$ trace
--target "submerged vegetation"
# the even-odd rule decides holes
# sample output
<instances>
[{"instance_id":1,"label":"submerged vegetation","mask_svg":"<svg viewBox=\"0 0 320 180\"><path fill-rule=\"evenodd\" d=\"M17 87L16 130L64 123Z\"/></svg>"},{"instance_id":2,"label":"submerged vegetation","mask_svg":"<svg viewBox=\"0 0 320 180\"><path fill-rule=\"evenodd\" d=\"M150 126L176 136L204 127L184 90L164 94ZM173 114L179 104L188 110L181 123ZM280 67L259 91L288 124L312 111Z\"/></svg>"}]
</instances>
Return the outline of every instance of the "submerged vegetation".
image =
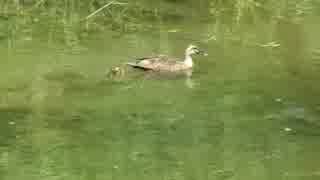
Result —
<instances>
[{"instance_id":1,"label":"submerged vegetation","mask_svg":"<svg viewBox=\"0 0 320 180\"><path fill-rule=\"evenodd\" d=\"M68 0L55 1L53 0L15 0L13 1L5 0L0 2L0 20L2 24L0 38L11 37L24 36L29 39L28 35L39 33L47 33L47 39L50 40L62 31L65 36L56 39L62 38L68 45L72 45L78 42L80 38L94 32L109 30L125 33L145 31L151 29L157 29L161 23L168 21L178 22L179 21L190 21L201 16L203 20L214 26L225 24L229 24L235 26L242 24L268 22L284 18L294 21L298 21L305 16L312 12L320 10L315 8L318 2L315 0L305 0L301 1L295 0L290 1L286 0L270 0L266 1L260 0L230 0L226 1L214 0L202 0L198 1L186 0L164 0L152 2L146 0L130 1L122 1L92 0L88 1ZM45 32L41 32L43 26L50 31ZM182 8L175 8L177 6Z\"/></svg>"}]
</instances>

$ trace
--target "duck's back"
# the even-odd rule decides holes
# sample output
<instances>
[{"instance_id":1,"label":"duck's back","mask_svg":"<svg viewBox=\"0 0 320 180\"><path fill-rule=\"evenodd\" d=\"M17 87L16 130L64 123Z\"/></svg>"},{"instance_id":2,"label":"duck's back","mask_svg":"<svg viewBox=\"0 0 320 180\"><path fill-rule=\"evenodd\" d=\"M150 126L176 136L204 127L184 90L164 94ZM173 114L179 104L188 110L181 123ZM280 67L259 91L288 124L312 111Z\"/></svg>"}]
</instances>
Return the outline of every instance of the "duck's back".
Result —
<instances>
[{"instance_id":1,"label":"duck's back","mask_svg":"<svg viewBox=\"0 0 320 180\"><path fill-rule=\"evenodd\" d=\"M148 70L163 71L176 71L186 69L188 69L183 62L173 58L168 58L168 57L163 55L159 55L159 56L150 57L140 58L136 63L130 64L131 66Z\"/></svg>"}]
</instances>

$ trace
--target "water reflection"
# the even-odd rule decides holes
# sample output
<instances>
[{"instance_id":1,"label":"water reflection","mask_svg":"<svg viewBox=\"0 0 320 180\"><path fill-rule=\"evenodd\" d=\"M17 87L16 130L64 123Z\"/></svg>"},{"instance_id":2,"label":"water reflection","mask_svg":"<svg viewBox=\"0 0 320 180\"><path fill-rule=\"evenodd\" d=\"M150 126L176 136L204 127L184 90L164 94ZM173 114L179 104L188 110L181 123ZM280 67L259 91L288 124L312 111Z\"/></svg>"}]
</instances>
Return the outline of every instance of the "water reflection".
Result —
<instances>
[{"instance_id":1,"label":"water reflection","mask_svg":"<svg viewBox=\"0 0 320 180\"><path fill-rule=\"evenodd\" d=\"M153 81L165 81L184 80L186 87L190 88L194 88L195 84L194 80L192 78L193 71L192 69L188 69L186 70L175 72L163 72L159 71L159 72L152 71L148 71L144 72L143 77L143 79ZM140 79L135 79L138 80Z\"/></svg>"}]
</instances>

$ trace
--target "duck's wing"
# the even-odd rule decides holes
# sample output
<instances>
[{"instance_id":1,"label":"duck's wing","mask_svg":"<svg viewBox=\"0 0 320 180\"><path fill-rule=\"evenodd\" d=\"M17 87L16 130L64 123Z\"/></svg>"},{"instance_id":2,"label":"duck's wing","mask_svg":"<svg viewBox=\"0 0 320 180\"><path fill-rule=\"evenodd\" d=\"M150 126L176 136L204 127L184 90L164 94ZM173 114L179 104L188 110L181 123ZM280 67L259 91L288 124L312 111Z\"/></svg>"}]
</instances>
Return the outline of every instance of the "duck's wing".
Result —
<instances>
[{"instance_id":1,"label":"duck's wing","mask_svg":"<svg viewBox=\"0 0 320 180\"><path fill-rule=\"evenodd\" d=\"M169 58L165 55L159 54L161 55L154 55L148 56L137 58L136 57L136 62L138 62L144 60L153 60L160 59L158 60Z\"/></svg>"},{"instance_id":2,"label":"duck's wing","mask_svg":"<svg viewBox=\"0 0 320 180\"><path fill-rule=\"evenodd\" d=\"M137 59L136 62L131 62L126 64L135 68L138 68L146 70L152 70L157 69L157 67L161 64L165 63L165 62L168 58L168 57L163 55L160 55L156 56L152 56L140 58Z\"/></svg>"}]
</instances>

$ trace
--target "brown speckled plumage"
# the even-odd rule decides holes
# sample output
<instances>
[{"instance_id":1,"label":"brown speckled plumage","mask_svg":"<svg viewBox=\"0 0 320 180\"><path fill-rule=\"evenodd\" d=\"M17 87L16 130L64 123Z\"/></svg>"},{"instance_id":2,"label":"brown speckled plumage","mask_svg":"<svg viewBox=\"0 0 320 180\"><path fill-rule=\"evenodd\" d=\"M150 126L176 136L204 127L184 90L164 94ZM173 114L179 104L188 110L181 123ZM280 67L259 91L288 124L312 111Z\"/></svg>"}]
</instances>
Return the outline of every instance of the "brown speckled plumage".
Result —
<instances>
[{"instance_id":1,"label":"brown speckled plumage","mask_svg":"<svg viewBox=\"0 0 320 180\"><path fill-rule=\"evenodd\" d=\"M163 55L162 55L140 58L135 62L128 63L126 64L132 67L141 69L145 70L162 71L177 71L190 69L193 67L193 63L191 55L195 54L199 54L201 51L195 46L191 45L186 49L185 54L185 58L184 60L180 60Z\"/></svg>"}]
</instances>

